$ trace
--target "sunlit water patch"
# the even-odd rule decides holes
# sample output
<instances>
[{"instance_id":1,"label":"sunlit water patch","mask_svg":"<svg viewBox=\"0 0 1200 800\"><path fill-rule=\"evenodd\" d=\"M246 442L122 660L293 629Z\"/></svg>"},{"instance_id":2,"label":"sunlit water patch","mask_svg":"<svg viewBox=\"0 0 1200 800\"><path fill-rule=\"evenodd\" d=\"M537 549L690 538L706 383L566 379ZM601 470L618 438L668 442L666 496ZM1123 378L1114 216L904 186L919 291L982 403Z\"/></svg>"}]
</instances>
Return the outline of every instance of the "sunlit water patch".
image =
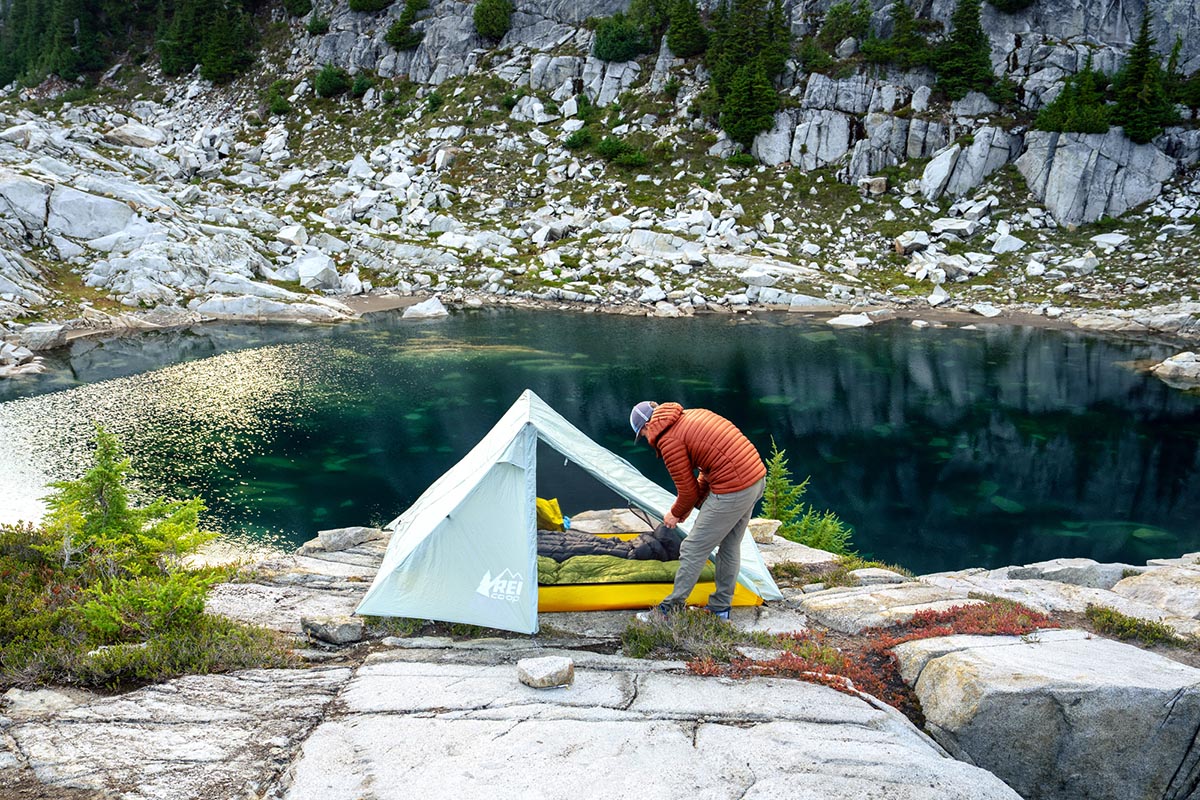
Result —
<instances>
[{"instance_id":1,"label":"sunlit water patch","mask_svg":"<svg viewBox=\"0 0 1200 800\"><path fill-rule=\"evenodd\" d=\"M322 528L389 521L474 445L524 388L532 388L590 435L669 487L665 470L645 445L635 446L627 426L628 406L648 397L712 408L738 422L765 454L774 436L798 477L812 476L807 500L835 510L854 526L860 550L925 571L1076 555L1136 561L1200 548L1200 400L1120 365L1173 352L1159 345L1106 341L1076 333L1020 328L918 331L901 324L838 333L792 315L673 320L487 311L414 324L389 313L340 327L231 325L76 344L50 358L53 374L0 386L0 521L34 516L46 481L75 476L83 469L94 420L120 436L140 474L144 494L201 495L210 508L209 524L231 539L293 545ZM560 459L544 458L538 475L543 494L560 496L567 511L617 501Z\"/></svg>"}]
</instances>

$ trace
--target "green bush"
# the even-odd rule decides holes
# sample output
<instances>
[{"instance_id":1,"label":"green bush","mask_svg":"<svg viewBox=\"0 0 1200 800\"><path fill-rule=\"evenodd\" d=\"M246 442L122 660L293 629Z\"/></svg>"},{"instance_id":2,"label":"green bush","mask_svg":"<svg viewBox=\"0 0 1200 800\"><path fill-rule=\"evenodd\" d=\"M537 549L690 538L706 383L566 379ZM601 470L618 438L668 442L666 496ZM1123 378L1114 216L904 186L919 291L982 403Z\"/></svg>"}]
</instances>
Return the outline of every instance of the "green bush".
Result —
<instances>
[{"instance_id":1,"label":"green bush","mask_svg":"<svg viewBox=\"0 0 1200 800\"><path fill-rule=\"evenodd\" d=\"M702 23L695 0L674 0L670 6L668 27L666 33L668 47L675 56L682 58L690 58L704 53L708 43L708 34Z\"/></svg>"},{"instance_id":2,"label":"green bush","mask_svg":"<svg viewBox=\"0 0 1200 800\"><path fill-rule=\"evenodd\" d=\"M1150 33L1148 12L1143 17L1139 35L1122 68L1114 80L1115 105L1111 114L1112 123L1121 127L1129 138L1138 143L1147 143L1162 132L1164 126L1177 122L1177 116L1166 87L1166 77L1160 60L1153 50L1155 39Z\"/></svg>"},{"instance_id":3,"label":"green bush","mask_svg":"<svg viewBox=\"0 0 1200 800\"><path fill-rule=\"evenodd\" d=\"M1068 78L1056 98L1041 110L1037 116L1034 127L1042 130L1063 132L1104 133L1109 129L1109 109L1107 105L1105 87L1108 82L1107 77L1093 69L1090 53L1082 71Z\"/></svg>"},{"instance_id":4,"label":"green bush","mask_svg":"<svg viewBox=\"0 0 1200 800\"><path fill-rule=\"evenodd\" d=\"M573 132L567 136L563 143L566 148L572 150L577 150L586 148L591 146L595 141L594 136L590 129L586 128L582 128Z\"/></svg>"},{"instance_id":5,"label":"green bush","mask_svg":"<svg viewBox=\"0 0 1200 800\"><path fill-rule=\"evenodd\" d=\"M312 10L312 5L311 0L284 0L284 6L285 10L290 16L299 17L306 15Z\"/></svg>"},{"instance_id":6,"label":"green bush","mask_svg":"<svg viewBox=\"0 0 1200 800\"><path fill-rule=\"evenodd\" d=\"M372 79L364 73L360 73L355 76L349 92L356 98L361 98L373 87L374 83Z\"/></svg>"},{"instance_id":7,"label":"green bush","mask_svg":"<svg viewBox=\"0 0 1200 800\"><path fill-rule=\"evenodd\" d=\"M1195 119L1200 111L1200 70L1199 70L1181 82L1177 96L1176 101L1190 109L1193 119Z\"/></svg>"},{"instance_id":8,"label":"green bush","mask_svg":"<svg viewBox=\"0 0 1200 800\"><path fill-rule=\"evenodd\" d=\"M425 104L428 113L433 114L442 108L445 103L445 98L438 90L433 90L427 95Z\"/></svg>"},{"instance_id":9,"label":"green bush","mask_svg":"<svg viewBox=\"0 0 1200 800\"><path fill-rule=\"evenodd\" d=\"M772 80L782 72L791 53L790 31L780 0L736 0L730 5L718 4L711 17L712 25L704 61L711 74L711 82L719 98L723 99L739 69L756 60L762 64L768 78Z\"/></svg>"},{"instance_id":10,"label":"green bush","mask_svg":"<svg viewBox=\"0 0 1200 800\"><path fill-rule=\"evenodd\" d=\"M946 41L937 49L932 63L938 74L938 87L952 100L960 100L972 90L992 94L996 85L996 81L990 58L990 43L980 23L980 0L957 0L951 18L952 30Z\"/></svg>"},{"instance_id":11,"label":"green bush","mask_svg":"<svg viewBox=\"0 0 1200 800\"><path fill-rule=\"evenodd\" d=\"M244 668L287 666L294 662L282 637L204 614L205 594L218 573L185 569L182 559L213 537L198 527L203 506L198 499L183 502L160 500L138 507L129 502L127 483L129 464L114 436L98 428L92 464L79 480L53 483L42 525L0 526L0 582L5 596L0 608L0 686L51 683L116 687L124 683L163 679L187 673Z\"/></svg>"},{"instance_id":12,"label":"green bush","mask_svg":"<svg viewBox=\"0 0 1200 800\"><path fill-rule=\"evenodd\" d=\"M511 0L478 0L473 12L473 20L476 31L483 37L498 41L508 32L511 26L511 16L514 10Z\"/></svg>"},{"instance_id":13,"label":"green bush","mask_svg":"<svg viewBox=\"0 0 1200 800\"><path fill-rule=\"evenodd\" d=\"M767 472L762 502L761 515L766 518L779 520L781 524L777 534L787 539L843 556L854 556L851 539L853 531L831 511L818 512L811 504L803 504L802 499L810 479L806 479L798 485L793 482L787 464L786 451L780 450L772 438L772 450L767 462Z\"/></svg>"},{"instance_id":14,"label":"green bush","mask_svg":"<svg viewBox=\"0 0 1200 800\"><path fill-rule=\"evenodd\" d=\"M349 0L349 6L352 11L368 13L374 13L384 10L392 4L393 0Z\"/></svg>"},{"instance_id":15,"label":"green bush","mask_svg":"<svg viewBox=\"0 0 1200 800\"><path fill-rule=\"evenodd\" d=\"M385 41L398 51L406 51L414 49L420 44L424 36L424 32L413 29L418 13L428 7L428 0L406 0L404 8L398 18L392 22L385 34Z\"/></svg>"},{"instance_id":16,"label":"green bush","mask_svg":"<svg viewBox=\"0 0 1200 800\"><path fill-rule=\"evenodd\" d=\"M669 15L671 0L631 0L627 14L631 22L644 32L653 47L659 38L668 27L670 17Z\"/></svg>"},{"instance_id":17,"label":"green bush","mask_svg":"<svg viewBox=\"0 0 1200 800\"><path fill-rule=\"evenodd\" d=\"M817 36L817 43L830 52L847 37L853 37L861 41L866 38L869 31L871 9L866 0L859 0L853 5L847 0L841 0L829 7Z\"/></svg>"},{"instance_id":18,"label":"green bush","mask_svg":"<svg viewBox=\"0 0 1200 800\"><path fill-rule=\"evenodd\" d=\"M1124 640L1136 640L1146 645L1187 646L1189 642L1177 634L1174 629L1164 623L1131 617L1109 607L1090 604L1086 608L1086 616L1099 633Z\"/></svg>"},{"instance_id":19,"label":"green bush","mask_svg":"<svg viewBox=\"0 0 1200 800\"><path fill-rule=\"evenodd\" d=\"M774 121L774 114L778 106L778 96L761 62L757 60L741 68L735 75L728 92L722 101L721 125L731 138L749 150L756 135L771 128Z\"/></svg>"},{"instance_id":20,"label":"green bush","mask_svg":"<svg viewBox=\"0 0 1200 800\"><path fill-rule=\"evenodd\" d=\"M317 73L314 79L314 89L319 96L325 98L335 97L346 92L351 87L351 79L348 71L330 64L326 64Z\"/></svg>"},{"instance_id":21,"label":"green bush","mask_svg":"<svg viewBox=\"0 0 1200 800\"><path fill-rule=\"evenodd\" d=\"M799 43L797 56L806 72L823 72L832 67L835 62L834 58L811 37L807 37Z\"/></svg>"},{"instance_id":22,"label":"green bush","mask_svg":"<svg viewBox=\"0 0 1200 800\"><path fill-rule=\"evenodd\" d=\"M314 36L327 34L330 26L330 19L323 16L313 15L309 20L306 26L307 33Z\"/></svg>"},{"instance_id":23,"label":"green bush","mask_svg":"<svg viewBox=\"0 0 1200 800\"><path fill-rule=\"evenodd\" d=\"M626 168L633 169L646 167L649 162L647 157L642 151L630 148L616 157L613 161L616 165Z\"/></svg>"},{"instance_id":24,"label":"green bush","mask_svg":"<svg viewBox=\"0 0 1200 800\"><path fill-rule=\"evenodd\" d=\"M628 144L624 141L617 137L608 136L601 140L595 147L595 153L602 158L610 161L616 159L631 150Z\"/></svg>"},{"instance_id":25,"label":"green bush","mask_svg":"<svg viewBox=\"0 0 1200 800\"><path fill-rule=\"evenodd\" d=\"M677 99L682 87L680 82L676 77L672 76L666 82L663 87L663 94L673 101Z\"/></svg>"},{"instance_id":26,"label":"green bush","mask_svg":"<svg viewBox=\"0 0 1200 800\"><path fill-rule=\"evenodd\" d=\"M726 163L732 167L741 168L748 168L754 166L759 162L751 153L736 153L731 155L726 159Z\"/></svg>"},{"instance_id":27,"label":"green bush","mask_svg":"<svg viewBox=\"0 0 1200 800\"><path fill-rule=\"evenodd\" d=\"M631 20L623 12L600 20L595 31L594 54L599 60L614 62L629 61L644 53L649 52L652 46L648 36Z\"/></svg>"},{"instance_id":28,"label":"green bush","mask_svg":"<svg viewBox=\"0 0 1200 800\"><path fill-rule=\"evenodd\" d=\"M869 36L863 43L861 49L864 58L874 63L892 63L901 69L905 69L928 64L931 60L931 49L928 41L921 32L919 24L907 0L896 0L891 7L892 33L885 40Z\"/></svg>"},{"instance_id":29,"label":"green bush","mask_svg":"<svg viewBox=\"0 0 1200 800\"><path fill-rule=\"evenodd\" d=\"M280 116L290 113L291 107L287 99L293 90L291 82L284 80L276 80L269 86L267 93L267 103L270 114Z\"/></svg>"}]
</instances>

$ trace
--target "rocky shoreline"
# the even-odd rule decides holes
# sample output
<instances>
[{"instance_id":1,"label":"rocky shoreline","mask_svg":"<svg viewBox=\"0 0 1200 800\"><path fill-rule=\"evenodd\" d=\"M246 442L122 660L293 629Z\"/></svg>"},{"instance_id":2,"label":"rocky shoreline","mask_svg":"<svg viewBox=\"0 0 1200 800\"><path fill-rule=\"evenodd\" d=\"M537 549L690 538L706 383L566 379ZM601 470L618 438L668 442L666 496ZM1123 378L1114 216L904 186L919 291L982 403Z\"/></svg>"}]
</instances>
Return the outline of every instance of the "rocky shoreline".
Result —
<instances>
[{"instance_id":1,"label":"rocky shoreline","mask_svg":"<svg viewBox=\"0 0 1200 800\"><path fill-rule=\"evenodd\" d=\"M940 636L895 647L900 672L921 702L925 731L874 697L776 677L734 681L690 675L681 662L630 659L616 652L630 612L542 614L542 633L531 637L381 637L350 614L383 556L386 532L356 528L325 532L292 555L270 556L211 594L208 611L291 633L309 668L183 678L112 697L68 690L9 691L0 714L0 777L16 785L125 798L399 798L419 786L435 796L451 787L465 796L501 790L567 797L583 776L603 772L614 797L637 786L665 799L700 784L708 796L790 797L810 784L830 799L881 791L898 798L1188 798L1200 784L1195 752L1200 740L1200 672L1196 648L1152 652L1078 629L1049 629L1025 636ZM970 570L909 578L883 569L858 570L856 587L786 586L782 603L734 610L739 629L772 633L827 631L852 637L867 627L896 624L919 614L1006 596L1049 614L1085 611L1089 604L1116 608L1135 618L1160 621L1191 637L1200 631L1200 553L1136 566L1070 559L996 570ZM574 661L573 683L543 691L520 685L518 661L554 655ZM757 531L768 564L818 569L836 557L776 537ZM610 512L606 524L623 525L624 512ZM748 659L774 657L747 649Z\"/></svg>"},{"instance_id":2,"label":"rocky shoreline","mask_svg":"<svg viewBox=\"0 0 1200 800\"><path fill-rule=\"evenodd\" d=\"M703 66L662 51L639 61L608 63L589 55L593 35L570 4L524 0L498 48L474 36L468 3L437 0L416 24L425 37L416 50L394 54L382 39L399 5L379 16L332 8L328 34L308 35L300 19L285 24L284 45L263 51L257 72L223 89L196 78L167 80L152 66L121 65L105 78L103 99L64 102L32 91L0 99L0 335L34 352L83 331L185 325L207 318L325 322L354 317L347 298L387 291L469 307L493 303L580 307L668 317L774 308L868 312L952 309L987 319L1009 313L1066 321L1085 330L1166 337L1188 344L1200 338L1200 287L1193 267L1200 208L1200 128L1181 124L1150 144L1134 146L1119 133L1047 135L1027 123L1088 51L1108 69L1123 59L1135 3L1111 20L1072 0L1045 0L1023 15L984 14L995 66L1023 90L1017 109L1001 109L981 95L939 103L927 71L862 73L852 57L836 76L806 72L795 61L779 81L785 107L754 144L754 166L726 160L738 147L691 108L708 84ZM371 78L362 97L316 98L311 72L326 62ZM645 166L630 169L570 143L580 133L619 139L648 157ZM261 104L270 77L286 83L288 112L271 116ZM796 2L787 6L797 35L815 11ZM1192 25L1195 8L1171 4L1172 25ZM1031 34L1034 23L1059 34Z\"/></svg>"}]
</instances>

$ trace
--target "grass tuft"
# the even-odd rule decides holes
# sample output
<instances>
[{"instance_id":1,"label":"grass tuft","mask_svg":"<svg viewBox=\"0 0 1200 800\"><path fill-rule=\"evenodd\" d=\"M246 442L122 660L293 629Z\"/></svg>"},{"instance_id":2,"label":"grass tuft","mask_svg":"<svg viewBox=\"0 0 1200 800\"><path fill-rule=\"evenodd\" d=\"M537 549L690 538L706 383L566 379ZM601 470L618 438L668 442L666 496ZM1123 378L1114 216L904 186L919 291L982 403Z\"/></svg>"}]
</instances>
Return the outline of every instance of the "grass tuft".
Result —
<instances>
[{"instance_id":1,"label":"grass tuft","mask_svg":"<svg viewBox=\"0 0 1200 800\"><path fill-rule=\"evenodd\" d=\"M1145 620L1127 615L1109 607L1089 604L1085 612L1088 619L1099 633L1122 640L1135 640L1147 646L1160 645L1175 647L1185 647L1194 646L1193 642L1179 635L1169 626L1161 622Z\"/></svg>"}]
</instances>

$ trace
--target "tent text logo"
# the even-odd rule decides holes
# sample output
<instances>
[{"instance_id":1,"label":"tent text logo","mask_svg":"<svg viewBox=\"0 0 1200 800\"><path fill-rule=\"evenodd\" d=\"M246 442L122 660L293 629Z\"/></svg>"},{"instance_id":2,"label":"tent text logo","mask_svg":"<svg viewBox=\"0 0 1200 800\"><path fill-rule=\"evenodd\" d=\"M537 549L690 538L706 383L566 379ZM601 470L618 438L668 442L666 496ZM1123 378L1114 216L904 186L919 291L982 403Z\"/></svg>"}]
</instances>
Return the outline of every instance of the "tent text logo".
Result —
<instances>
[{"instance_id":1,"label":"tent text logo","mask_svg":"<svg viewBox=\"0 0 1200 800\"><path fill-rule=\"evenodd\" d=\"M477 593L494 600L504 600L510 602L519 602L523 584L523 577L507 569L494 578L491 575L490 570L485 573L476 591Z\"/></svg>"}]
</instances>

